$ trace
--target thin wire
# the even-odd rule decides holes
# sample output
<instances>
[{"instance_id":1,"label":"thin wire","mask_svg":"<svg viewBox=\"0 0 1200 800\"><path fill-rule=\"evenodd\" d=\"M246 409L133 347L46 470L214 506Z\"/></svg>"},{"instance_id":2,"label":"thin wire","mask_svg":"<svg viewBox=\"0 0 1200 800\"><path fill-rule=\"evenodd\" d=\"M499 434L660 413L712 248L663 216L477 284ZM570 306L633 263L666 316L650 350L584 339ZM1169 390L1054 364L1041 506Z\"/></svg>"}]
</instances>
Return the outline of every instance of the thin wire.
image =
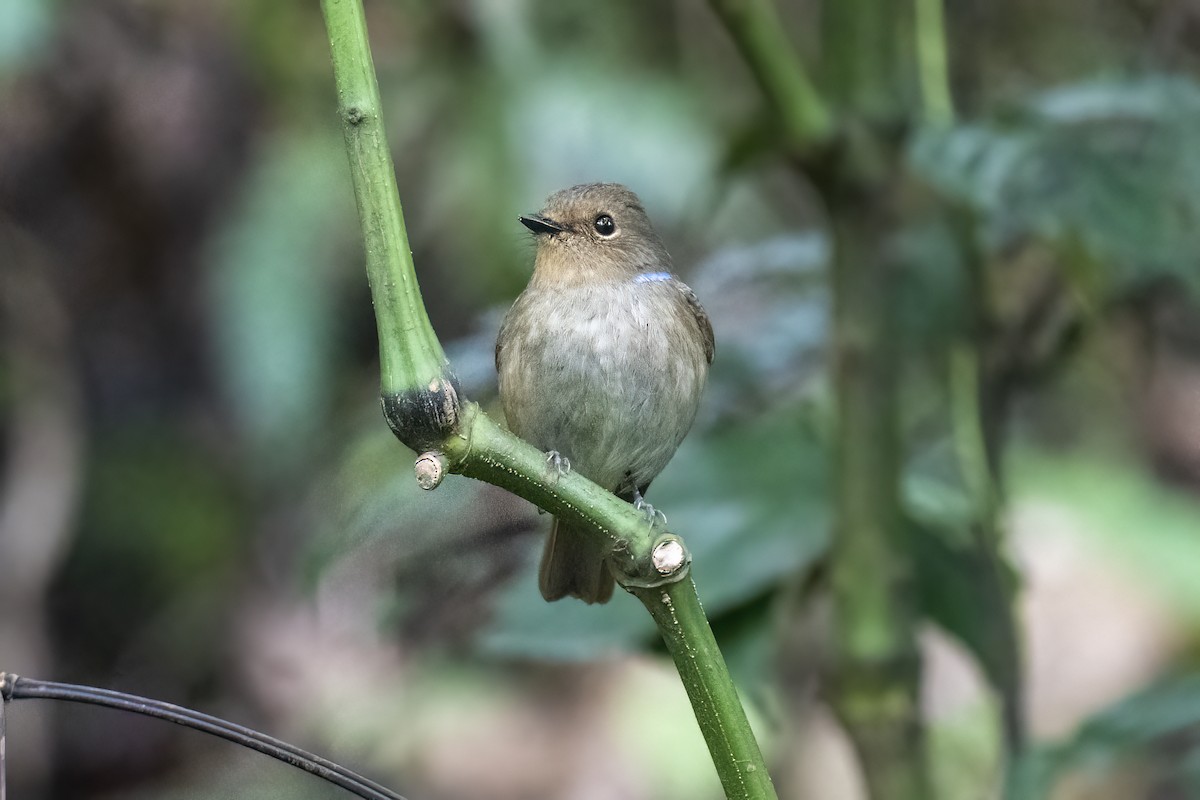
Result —
<instances>
[{"instance_id":1,"label":"thin wire","mask_svg":"<svg viewBox=\"0 0 1200 800\"><path fill-rule=\"evenodd\" d=\"M0 673L0 800L6 800L7 796L6 765L6 752L7 748L6 735L6 709L10 698L9 677L8 673Z\"/></svg>"},{"instance_id":2,"label":"thin wire","mask_svg":"<svg viewBox=\"0 0 1200 800\"><path fill-rule=\"evenodd\" d=\"M367 800L405 800L402 796L335 763L252 729L176 705L100 688L34 680L10 675L6 686L10 687L5 699L49 699L90 704L127 711L168 721L222 738L294 766Z\"/></svg>"}]
</instances>

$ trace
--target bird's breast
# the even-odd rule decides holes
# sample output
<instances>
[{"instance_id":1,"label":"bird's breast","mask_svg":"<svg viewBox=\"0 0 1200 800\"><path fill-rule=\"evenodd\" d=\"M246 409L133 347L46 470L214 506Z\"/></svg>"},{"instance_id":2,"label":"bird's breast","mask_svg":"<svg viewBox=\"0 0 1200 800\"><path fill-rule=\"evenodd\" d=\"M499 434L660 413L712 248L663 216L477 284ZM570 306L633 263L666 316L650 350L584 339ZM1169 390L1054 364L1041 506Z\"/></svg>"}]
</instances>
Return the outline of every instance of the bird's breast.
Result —
<instances>
[{"instance_id":1,"label":"bird's breast","mask_svg":"<svg viewBox=\"0 0 1200 800\"><path fill-rule=\"evenodd\" d=\"M515 304L502 330L502 353L499 360L501 397L511 428L541 449L563 452L583 474L614 490L627 478L643 485L665 466L694 419L707 371L704 347L680 291L671 285L629 284L556 290L530 288Z\"/></svg>"}]
</instances>

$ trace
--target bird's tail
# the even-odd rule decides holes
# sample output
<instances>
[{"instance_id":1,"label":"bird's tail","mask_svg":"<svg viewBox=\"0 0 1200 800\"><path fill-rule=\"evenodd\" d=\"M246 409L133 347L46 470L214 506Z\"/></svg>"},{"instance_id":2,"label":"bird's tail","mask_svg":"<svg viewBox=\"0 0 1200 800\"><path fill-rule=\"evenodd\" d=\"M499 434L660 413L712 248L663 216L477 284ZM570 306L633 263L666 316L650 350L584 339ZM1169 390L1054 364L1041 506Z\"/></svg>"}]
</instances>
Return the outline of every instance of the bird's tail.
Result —
<instances>
[{"instance_id":1,"label":"bird's tail","mask_svg":"<svg viewBox=\"0 0 1200 800\"><path fill-rule=\"evenodd\" d=\"M580 599L587 603L606 603L613 594L615 581L606 562L607 552L592 536L561 522L555 518L543 552L539 574L539 588L546 601L554 601L569 595Z\"/></svg>"}]
</instances>

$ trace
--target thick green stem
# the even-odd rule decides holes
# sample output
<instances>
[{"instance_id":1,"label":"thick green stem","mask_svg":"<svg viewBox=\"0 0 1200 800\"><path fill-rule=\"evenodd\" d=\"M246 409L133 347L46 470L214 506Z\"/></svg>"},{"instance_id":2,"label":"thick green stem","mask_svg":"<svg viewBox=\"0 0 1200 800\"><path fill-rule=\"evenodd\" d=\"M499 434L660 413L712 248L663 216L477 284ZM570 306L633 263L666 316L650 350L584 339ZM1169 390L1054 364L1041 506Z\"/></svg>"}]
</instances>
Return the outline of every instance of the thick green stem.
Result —
<instances>
[{"instance_id":1,"label":"thick green stem","mask_svg":"<svg viewBox=\"0 0 1200 800\"><path fill-rule=\"evenodd\" d=\"M789 41L771 0L710 0L711 6L722 20L767 99L780 121L791 147L800 152L827 142L833 132L832 119Z\"/></svg>"},{"instance_id":2,"label":"thick green stem","mask_svg":"<svg viewBox=\"0 0 1200 800\"><path fill-rule=\"evenodd\" d=\"M669 580L677 580L686 575L686 565L666 577L654 567L653 552L667 541L680 541L671 534L647 525L645 517L631 505L573 471L561 476L547 461L545 454L501 428L473 403L463 405L459 432L445 440L441 450L448 458L453 471L500 486L604 538L614 551L611 561L620 583L626 586L654 586Z\"/></svg>"},{"instance_id":3,"label":"thick green stem","mask_svg":"<svg viewBox=\"0 0 1200 800\"><path fill-rule=\"evenodd\" d=\"M979 519L994 520L998 511L999 500L987 450L980 399L981 386L978 349L974 343L960 342L951 346L949 358L949 380L953 439L960 469L972 499L976 515ZM987 525L984 532L990 535L999 533L993 526Z\"/></svg>"},{"instance_id":4,"label":"thick green stem","mask_svg":"<svg viewBox=\"0 0 1200 800\"><path fill-rule=\"evenodd\" d=\"M905 13L906 4L892 0L826 0L821 6L823 52L821 68L823 82L831 101L842 113L842 120L865 120L877 126L905 121L913 88L913 71L904 58L913 50L908 38L911 33L911 15Z\"/></svg>"},{"instance_id":5,"label":"thick green stem","mask_svg":"<svg viewBox=\"0 0 1200 800\"><path fill-rule=\"evenodd\" d=\"M443 380L446 369L445 355L428 319L420 293L402 213L391 154L385 134L379 90L368 42L366 24L361 0L322 0L331 49L339 112L351 166L351 174L363 235L367 270L377 320L380 351L381 391L385 397L396 396Z\"/></svg>"},{"instance_id":6,"label":"thick green stem","mask_svg":"<svg viewBox=\"0 0 1200 800\"><path fill-rule=\"evenodd\" d=\"M838 410L838 432L836 448L837 518L831 571L837 624L835 633L834 704L858 750L872 799L881 800L924 800L929 797L923 765L922 734L918 703L919 664L915 643L911 551L904 540L899 507L899 442L896 401L896 351L892 319L894 270L885 253L888 224L885 216L874 216L858 203L835 214L836 261L834 271L835 319L835 381Z\"/></svg>"},{"instance_id":7,"label":"thick green stem","mask_svg":"<svg viewBox=\"0 0 1200 800\"><path fill-rule=\"evenodd\" d=\"M916 0L916 47L918 63L918 71L925 117L927 121L936 124L949 124L954 120L954 109L950 85L944 15L944 0Z\"/></svg>"},{"instance_id":8,"label":"thick green stem","mask_svg":"<svg viewBox=\"0 0 1200 800\"><path fill-rule=\"evenodd\" d=\"M727 798L731 800L765 800L777 796L759 748L699 600L694 582L688 579L654 589L638 589L633 592L651 613L674 661L690 699L700 727L707 743Z\"/></svg>"},{"instance_id":9,"label":"thick green stem","mask_svg":"<svg viewBox=\"0 0 1200 800\"><path fill-rule=\"evenodd\" d=\"M849 127L857 132L838 168L822 186L833 228L835 252L832 274L834 301L834 379L838 411L838 431L835 449L836 526L831 570L836 621L833 703L859 754L871 797L875 800L925 800L930 797L918 700L920 665L917 649L913 557L902 520L899 497L901 450L898 416L897 367L899 353L894 325L896 256L895 232L902 228L906 177L902 165L902 139L894 135L909 125L914 73L911 21L906 5L889 0L829 0L822 5L828 86Z\"/></svg>"}]
</instances>

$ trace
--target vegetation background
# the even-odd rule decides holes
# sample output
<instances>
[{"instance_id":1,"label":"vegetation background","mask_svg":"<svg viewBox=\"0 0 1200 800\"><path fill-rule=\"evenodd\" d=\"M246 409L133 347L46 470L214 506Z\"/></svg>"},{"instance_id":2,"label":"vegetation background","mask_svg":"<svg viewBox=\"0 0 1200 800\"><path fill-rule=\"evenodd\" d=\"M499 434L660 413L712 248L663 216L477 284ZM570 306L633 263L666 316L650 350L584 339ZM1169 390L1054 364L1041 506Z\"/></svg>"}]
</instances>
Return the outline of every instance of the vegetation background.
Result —
<instances>
[{"instance_id":1,"label":"vegetation background","mask_svg":"<svg viewBox=\"0 0 1200 800\"><path fill-rule=\"evenodd\" d=\"M346 763L417 798L717 798L719 788L685 697L641 607L624 595L603 608L541 603L532 571L547 520L505 492L457 477L425 495L378 412L374 331L320 12L315 3L172 0L4 0L0 27L0 670L151 695L238 720ZM904 497L920 620L921 698L934 785L943 798L995 797L1010 764L1009 792L1018 798L1179 798L1200 796L1200 322L1192 293L1200 281L1200 7L1190 0L949 1L945 28L955 112L904 132L902 156L916 188L903 196L896 286ZM499 317L527 280L533 246L514 218L560 187L591 180L624 181L642 195L677 264L712 313L719 351L700 421L650 496L693 549L697 584L762 738L782 798L864 797L855 757L827 705L831 624L825 560L831 529L830 224L817 192L781 161L760 93L717 17L699 0L375 2L367 8L406 215L427 307L469 396L495 409L491 349ZM284 766L161 723L94 709L18 702L9 708L9 780L16 798L334 797L337 791ZM817 2L779 3L789 37L810 58L826 46ZM1029 734L1021 755L1007 760L1003 720ZM1005 607L1014 588L1020 645L1014 653Z\"/></svg>"}]
</instances>

